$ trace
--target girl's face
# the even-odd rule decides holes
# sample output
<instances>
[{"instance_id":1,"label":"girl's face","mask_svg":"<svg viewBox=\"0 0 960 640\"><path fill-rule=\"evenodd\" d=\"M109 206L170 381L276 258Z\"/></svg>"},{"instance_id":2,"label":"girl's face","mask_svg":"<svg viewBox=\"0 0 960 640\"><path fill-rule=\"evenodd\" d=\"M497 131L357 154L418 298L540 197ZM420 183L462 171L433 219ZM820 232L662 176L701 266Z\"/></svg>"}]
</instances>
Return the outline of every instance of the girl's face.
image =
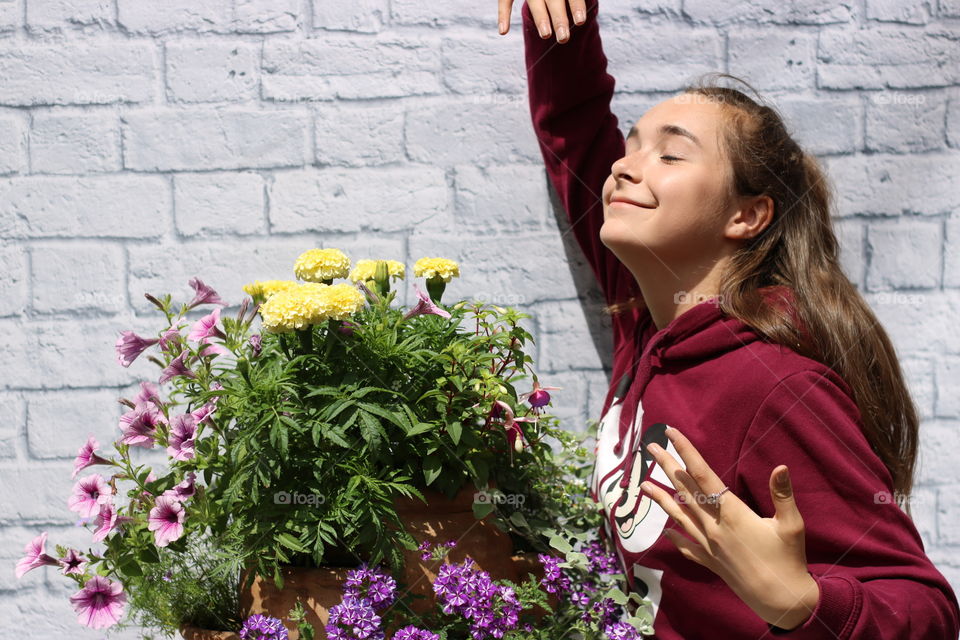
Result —
<instances>
[{"instance_id":1,"label":"girl's face","mask_svg":"<svg viewBox=\"0 0 960 640\"><path fill-rule=\"evenodd\" d=\"M649 109L632 129L625 142L625 156L613 163L610 175L605 182L602 195L604 222L600 232L601 241L630 269L638 274L652 258L674 271L684 271L711 262L722 254L726 244L723 230L737 206L730 189L732 169L720 146L722 106L696 94L679 94Z\"/></svg>"}]
</instances>

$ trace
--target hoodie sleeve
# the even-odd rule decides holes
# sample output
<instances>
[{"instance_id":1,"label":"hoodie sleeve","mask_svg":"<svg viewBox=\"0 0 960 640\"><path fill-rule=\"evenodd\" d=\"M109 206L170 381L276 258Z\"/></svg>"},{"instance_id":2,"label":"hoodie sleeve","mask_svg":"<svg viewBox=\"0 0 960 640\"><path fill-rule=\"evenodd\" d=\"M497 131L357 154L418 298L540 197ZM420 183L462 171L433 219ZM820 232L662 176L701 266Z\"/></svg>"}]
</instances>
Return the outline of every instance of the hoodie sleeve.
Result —
<instances>
[{"instance_id":1,"label":"hoodie sleeve","mask_svg":"<svg viewBox=\"0 0 960 640\"><path fill-rule=\"evenodd\" d=\"M769 477L776 465L787 464L798 508L803 516L808 569L820 588L820 599L811 616L801 625L789 631L770 626L771 635L796 640L956 640L960 631L960 608L950 585L925 554L921 538L910 517L893 502L892 477L861 432L859 410L851 398L846 384L833 372L804 371L786 377L777 384L760 405L742 444L736 474L738 496L765 518L775 513L769 489Z\"/></svg>"},{"instance_id":2,"label":"hoodie sleeve","mask_svg":"<svg viewBox=\"0 0 960 640\"><path fill-rule=\"evenodd\" d=\"M530 112L549 177L563 205L575 237L593 271L608 304L639 294L635 280L629 271L600 240L599 231L603 223L602 188L613 162L623 156L625 147L616 116L609 109L614 89L614 78L606 72L607 60L603 52L597 21L598 4L589 1L586 23L572 27L570 39L563 45L553 39L540 39L528 5L524 1L522 11Z\"/></svg>"}]
</instances>

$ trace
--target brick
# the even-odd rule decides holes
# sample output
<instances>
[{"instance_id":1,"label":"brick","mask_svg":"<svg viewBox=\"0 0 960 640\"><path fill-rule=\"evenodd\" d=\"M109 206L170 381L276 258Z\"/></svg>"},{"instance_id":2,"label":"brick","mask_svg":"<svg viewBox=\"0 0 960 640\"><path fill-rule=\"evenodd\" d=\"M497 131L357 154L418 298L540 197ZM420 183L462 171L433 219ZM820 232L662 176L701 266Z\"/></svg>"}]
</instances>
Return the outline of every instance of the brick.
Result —
<instances>
[{"instance_id":1,"label":"brick","mask_svg":"<svg viewBox=\"0 0 960 640\"><path fill-rule=\"evenodd\" d=\"M0 459L9 459L17 457L17 450L21 432L25 429L25 402L20 394L6 391L0 391Z\"/></svg>"},{"instance_id":2,"label":"brick","mask_svg":"<svg viewBox=\"0 0 960 640\"><path fill-rule=\"evenodd\" d=\"M120 436L118 421L121 407L117 401L119 394L111 390L82 390L72 391L62 390L54 392L30 392L26 394L28 410L27 429L29 451L32 458L73 460L82 446L86 443L88 435L93 435L99 444L98 454L102 456L114 453L112 443ZM107 473L107 468L102 466L88 468L84 473L94 472Z\"/></svg>"},{"instance_id":3,"label":"brick","mask_svg":"<svg viewBox=\"0 0 960 640\"><path fill-rule=\"evenodd\" d=\"M825 29L820 33L818 56L818 86L822 88L841 89L866 88L909 88L945 86L960 82L960 42L950 31L933 29L916 30L912 29L878 28L869 30Z\"/></svg>"},{"instance_id":4,"label":"brick","mask_svg":"<svg viewBox=\"0 0 960 640\"><path fill-rule=\"evenodd\" d=\"M960 0L939 0L938 5L938 15L942 17L960 17Z\"/></svg>"},{"instance_id":5,"label":"brick","mask_svg":"<svg viewBox=\"0 0 960 640\"><path fill-rule=\"evenodd\" d=\"M169 186L164 179L152 176L112 175L96 177L23 177L0 181L0 236L9 235L16 237L88 237L155 238L164 232L164 219L169 219L170 203Z\"/></svg>"},{"instance_id":6,"label":"brick","mask_svg":"<svg viewBox=\"0 0 960 640\"><path fill-rule=\"evenodd\" d=\"M4 301L0 316L18 315L24 313L27 303L28 292L27 255L25 247L19 243L11 245L0 245L0 273L4 273L4 278L0 279L0 300Z\"/></svg>"},{"instance_id":7,"label":"brick","mask_svg":"<svg viewBox=\"0 0 960 640\"><path fill-rule=\"evenodd\" d=\"M433 26L439 26L457 23L487 24L496 30L497 14L497 9L495 5L486 5L469 0L449 0L444 5L442 11L438 11L436 5L432 6L417 0L391 0L390 7L392 23L396 25L408 25L421 24ZM520 4L514 7L513 13L517 18L520 14Z\"/></svg>"},{"instance_id":8,"label":"brick","mask_svg":"<svg viewBox=\"0 0 960 640\"><path fill-rule=\"evenodd\" d=\"M142 296L147 292L159 296L170 292L175 302L187 302L193 293L188 284L189 278L198 277L216 290L231 307L237 307L246 295L242 290L243 285L257 280L276 279L294 279L293 264L302 252L317 247L332 247L341 249L353 260L382 257L404 261L403 243L387 237L363 235L330 238L324 233L312 229L292 237L239 238L227 243L220 241L198 241L191 244L191 250L180 254L175 262L170 260L172 246L144 247L130 254L129 291L131 302L138 313L150 314L150 331L157 333L163 329L154 319L159 312Z\"/></svg>"},{"instance_id":9,"label":"brick","mask_svg":"<svg viewBox=\"0 0 960 640\"><path fill-rule=\"evenodd\" d=\"M511 100L520 107L526 107L526 75L522 41L519 37L505 43L501 36L494 32L484 37L463 36L455 38L444 38L441 47L445 84L453 93L474 95L496 99Z\"/></svg>"},{"instance_id":10,"label":"brick","mask_svg":"<svg viewBox=\"0 0 960 640\"><path fill-rule=\"evenodd\" d=\"M371 40L358 40L354 37L341 34L330 34L324 38L301 41L269 41L264 44L262 70L263 99L285 101L382 98L442 93L439 47L436 42L423 38L397 38L393 36L378 36Z\"/></svg>"},{"instance_id":11,"label":"brick","mask_svg":"<svg viewBox=\"0 0 960 640\"><path fill-rule=\"evenodd\" d=\"M15 578L14 568L19 560L25 555L25 547L37 536L46 531L48 532L46 551L49 555L55 555L55 544L52 539L54 532L48 527L5 526L0 528L0 566L8 567L10 570L0 572L0 590L7 591L23 591L36 597L38 591L44 591L43 573L48 568L42 567L33 570L20 579ZM4 600L12 599L6 593ZM8 620L5 624L11 624Z\"/></svg>"},{"instance_id":12,"label":"brick","mask_svg":"<svg viewBox=\"0 0 960 640\"><path fill-rule=\"evenodd\" d=\"M69 104L103 104L121 102L150 102L155 94L154 87L158 71L154 44L132 41L91 42L86 40L63 42L54 47L46 44L0 43L0 77L4 77L4 89L0 96L2 104L21 106Z\"/></svg>"},{"instance_id":13,"label":"brick","mask_svg":"<svg viewBox=\"0 0 960 640\"><path fill-rule=\"evenodd\" d=\"M858 214L899 215L905 213L936 215L950 212L956 205L956 193L952 178L960 172L960 157L949 154L932 153L912 156L864 155L824 158L824 164L833 185L843 185L837 192L838 215L847 216Z\"/></svg>"},{"instance_id":14,"label":"brick","mask_svg":"<svg viewBox=\"0 0 960 640\"><path fill-rule=\"evenodd\" d=\"M357 0L347 5L330 2L313 2L313 27L321 29L335 31L344 31L366 33L375 33L380 32L389 19L389 10L387 0Z\"/></svg>"},{"instance_id":15,"label":"brick","mask_svg":"<svg viewBox=\"0 0 960 640\"><path fill-rule=\"evenodd\" d=\"M559 267L567 263L562 242L557 233L515 236L509 239L509 251L504 253L504 237L414 233L410 238L410 260L414 261L422 257L439 255L458 261L461 266L462 277L448 285L451 296L495 298L499 296L509 296L521 307L545 300L571 299L578 295L568 270ZM550 371L541 354L539 366L543 371ZM490 256L503 256L503 259L492 260Z\"/></svg>"},{"instance_id":16,"label":"brick","mask_svg":"<svg viewBox=\"0 0 960 640\"><path fill-rule=\"evenodd\" d=\"M946 230L945 234L944 255L944 287L960 287L960 214L955 213L948 218L945 225Z\"/></svg>"},{"instance_id":17,"label":"brick","mask_svg":"<svg viewBox=\"0 0 960 640\"><path fill-rule=\"evenodd\" d=\"M32 310L42 313L92 311L103 313L118 313L126 307L125 282L126 267L123 247L97 242L72 243L66 244L41 244L31 246Z\"/></svg>"},{"instance_id":18,"label":"brick","mask_svg":"<svg viewBox=\"0 0 960 640\"><path fill-rule=\"evenodd\" d=\"M75 514L66 507L73 483L69 470L64 466L34 465L30 467L19 466L4 469L4 491L0 493L0 524L30 523L43 524L73 524Z\"/></svg>"},{"instance_id":19,"label":"brick","mask_svg":"<svg viewBox=\"0 0 960 640\"><path fill-rule=\"evenodd\" d=\"M887 332L900 356L908 354L960 354L960 338L955 329L956 319L960 310L960 292L949 290L926 292L892 292L866 293L864 297Z\"/></svg>"},{"instance_id":20,"label":"brick","mask_svg":"<svg viewBox=\"0 0 960 640\"><path fill-rule=\"evenodd\" d=\"M119 123L117 116L113 113L93 112L65 114L59 111L38 112L33 117L30 139L31 166L34 173L60 173L71 174L116 171L121 170Z\"/></svg>"},{"instance_id":21,"label":"brick","mask_svg":"<svg viewBox=\"0 0 960 640\"><path fill-rule=\"evenodd\" d=\"M230 42L209 42L193 40L179 40L166 43L166 67L167 93L169 101L192 103L200 102L239 101L256 100L258 96L259 78L259 45Z\"/></svg>"},{"instance_id":22,"label":"brick","mask_svg":"<svg viewBox=\"0 0 960 640\"><path fill-rule=\"evenodd\" d=\"M945 145L945 120L946 106L944 101L933 95L908 93L893 91L882 91L870 95L866 108L866 148L871 151L886 152L916 152L942 149Z\"/></svg>"},{"instance_id":23,"label":"brick","mask_svg":"<svg viewBox=\"0 0 960 640\"><path fill-rule=\"evenodd\" d=\"M960 508L960 500L957 495L958 493L955 487L943 487L939 492L938 514L939 530L939 543L947 545L953 545L960 544L960 531L956 525L956 519L957 509Z\"/></svg>"},{"instance_id":24,"label":"brick","mask_svg":"<svg viewBox=\"0 0 960 640\"><path fill-rule=\"evenodd\" d=\"M937 361L935 369L936 397L934 413L937 417L954 418L960 418L960 358L953 356L941 356Z\"/></svg>"},{"instance_id":25,"label":"brick","mask_svg":"<svg viewBox=\"0 0 960 640\"><path fill-rule=\"evenodd\" d=\"M118 24L129 33L157 34L173 31L187 30L201 32L224 32L230 30L232 20L233 6L232 0L206 0L200 3L190 0L117 0Z\"/></svg>"},{"instance_id":26,"label":"brick","mask_svg":"<svg viewBox=\"0 0 960 640\"><path fill-rule=\"evenodd\" d=\"M457 228L480 234L505 232L534 231L543 229L549 206L545 174L542 168L528 165L500 165L483 168L470 165L463 165L456 168L454 180L455 214Z\"/></svg>"},{"instance_id":27,"label":"brick","mask_svg":"<svg viewBox=\"0 0 960 640\"><path fill-rule=\"evenodd\" d=\"M954 148L960 148L960 95L956 95L949 102L947 113L947 137L949 145Z\"/></svg>"},{"instance_id":28,"label":"brick","mask_svg":"<svg viewBox=\"0 0 960 640\"><path fill-rule=\"evenodd\" d=\"M9 33L18 29L21 25L23 13L23 9L21 3L24 0L4 0L0 5L0 33Z\"/></svg>"},{"instance_id":29,"label":"brick","mask_svg":"<svg viewBox=\"0 0 960 640\"><path fill-rule=\"evenodd\" d=\"M949 483L955 475L955 461L951 455L951 451L956 451L960 441L960 422L948 420L933 420L922 423L920 430L919 451L915 481L918 485L929 486L936 486ZM940 497L940 507L945 506L944 502L946 491ZM939 535L944 536L945 532L941 530Z\"/></svg>"},{"instance_id":30,"label":"brick","mask_svg":"<svg viewBox=\"0 0 960 640\"><path fill-rule=\"evenodd\" d=\"M449 227L451 217L449 192L443 171L436 168L383 168L348 170L332 169L277 172L268 188L270 207L270 227L272 233L296 233L315 230L331 232L381 231L386 232L416 228L443 229Z\"/></svg>"},{"instance_id":31,"label":"brick","mask_svg":"<svg viewBox=\"0 0 960 640\"><path fill-rule=\"evenodd\" d=\"M407 155L414 161L437 165L473 164L480 166L524 162L542 164L542 156L531 127L528 112L510 105L493 104L487 105L461 100L456 102L407 110L405 128Z\"/></svg>"},{"instance_id":32,"label":"brick","mask_svg":"<svg viewBox=\"0 0 960 640\"><path fill-rule=\"evenodd\" d=\"M749 79L750 84L758 89L772 90L783 89L802 89L813 86L816 66L817 36L813 33L805 33L793 30L789 31L774 28L761 29L753 28L731 32L728 41L728 62L730 73Z\"/></svg>"},{"instance_id":33,"label":"brick","mask_svg":"<svg viewBox=\"0 0 960 640\"><path fill-rule=\"evenodd\" d=\"M121 367L116 360L115 343L121 330L130 329L140 332L144 330L124 320L85 319L81 321L69 320L40 320L25 324L12 320L0 320L0 345L7 357L0 365L0 378L12 389L56 389L66 387L116 386L131 383L138 372L147 372L152 379L158 376L156 365L138 361L128 369ZM162 329L159 322L152 322L156 332Z\"/></svg>"},{"instance_id":34,"label":"brick","mask_svg":"<svg viewBox=\"0 0 960 640\"><path fill-rule=\"evenodd\" d=\"M53 567L45 567L35 570L39 577L48 576L48 580L57 584L58 588L54 591L36 589L23 592L17 591L5 596L4 600L0 606L0 613L9 629L29 628L31 634L38 638L75 638L79 640L93 640L105 637L104 632L80 626L77 621L77 615L69 601L69 596L77 591L77 585L57 572ZM121 630L112 627L109 636L112 640L139 640L143 638L158 637L160 632L132 625ZM129 604L123 622L129 622ZM28 581L26 576L22 582Z\"/></svg>"},{"instance_id":35,"label":"brick","mask_svg":"<svg viewBox=\"0 0 960 640\"><path fill-rule=\"evenodd\" d=\"M196 174L179 174L174 177L175 220L177 229L181 234L189 236L266 234L266 217L264 205L264 179L258 174L251 172L227 173L213 172Z\"/></svg>"},{"instance_id":36,"label":"brick","mask_svg":"<svg viewBox=\"0 0 960 640\"><path fill-rule=\"evenodd\" d=\"M861 133L862 129L862 107L859 99L851 98L834 98L826 97L811 99L786 97L778 101L777 105L794 139L808 152L816 155L850 153L862 147Z\"/></svg>"},{"instance_id":37,"label":"brick","mask_svg":"<svg viewBox=\"0 0 960 640\"><path fill-rule=\"evenodd\" d=\"M403 162L406 158L403 140L404 110L395 105L382 106L359 103L318 105L315 111L314 128L316 162L322 165L350 166L359 167Z\"/></svg>"},{"instance_id":38,"label":"brick","mask_svg":"<svg viewBox=\"0 0 960 640\"><path fill-rule=\"evenodd\" d=\"M0 174L23 173L27 172L27 128L20 118L12 116L2 116L0 120Z\"/></svg>"},{"instance_id":39,"label":"brick","mask_svg":"<svg viewBox=\"0 0 960 640\"><path fill-rule=\"evenodd\" d=\"M216 110L178 110L169 109L131 112L121 117L124 149L124 167L140 171L195 170L287 167L304 165L307 159L309 118L306 113L296 111Z\"/></svg>"},{"instance_id":40,"label":"brick","mask_svg":"<svg viewBox=\"0 0 960 640\"><path fill-rule=\"evenodd\" d=\"M904 357L899 361L907 384L921 418L926 419L934 418L934 405L936 390L933 361L927 358Z\"/></svg>"},{"instance_id":41,"label":"brick","mask_svg":"<svg viewBox=\"0 0 960 640\"><path fill-rule=\"evenodd\" d=\"M695 22L720 25L735 23L809 24L814 25L851 22L858 13L856 5L852 2L824 3L813 0L793 0L789 2L779 2L775 0L741 0L733 2L724 2L720 0L707 0L699 2L684 2L684 15Z\"/></svg>"},{"instance_id":42,"label":"brick","mask_svg":"<svg viewBox=\"0 0 960 640\"><path fill-rule=\"evenodd\" d=\"M926 24L929 20L929 3L925 1L883 0L867 0L866 7L866 14L869 19L881 22L891 22L921 25Z\"/></svg>"},{"instance_id":43,"label":"brick","mask_svg":"<svg viewBox=\"0 0 960 640\"><path fill-rule=\"evenodd\" d=\"M300 0L235 0L235 18L233 24L233 30L243 33L277 33L295 31L300 21Z\"/></svg>"},{"instance_id":44,"label":"brick","mask_svg":"<svg viewBox=\"0 0 960 640\"><path fill-rule=\"evenodd\" d=\"M616 24L603 33L604 49L609 60L608 71L617 79L617 89L624 92L645 91L674 91L679 90L698 75L724 67L724 46L722 37L713 29L689 28L679 31L656 28L647 29L641 39L637 37L637 24ZM645 64L637 64L641 59Z\"/></svg>"},{"instance_id":45,"label":"brick","mask_svg":"<svg viewBox=\"0 0 960 640\"><path fill-rule=\"evenodd\" d=\"M541 342L539 367L546 371L556 372L585 369L597 369L602 368L601 356L596 346L589 338L589 315L597 312L593 307L585 308L579 300L553 301L537 305L536 316Z\"/></svg>"},{"instance_id":46,"label":"brick","mask_svg":"<svg viewBox=\"0 0 960 640\"><path fill-rule=\"evenodd\" d=\"M101 28L114 26L114 16L113 3L109 0L44 0L40 2L27 2L26 24L29 31L63 31L76 28L93 27Z\"/></svg>"},{"instance_id":47,"label":"brick","mask_svg":"<svg viewBox=\"0 0 960 640\"><path fill-rule=\"evenodd\" d=\"M865 272L865 261L864 226L859 220L842 220L836 219L834 223L834 229L840 248L840 258L843 271L851 281L859 290L863 292Z\"/></svg>"},{"instance_id":48,"label":"brick","mask_svg":"<svg viewBox=\"0 0 960 640\"><path fill-rule=\"evenodd\" d=\"M939 286L941 267L942 229L939 221L901 219L895 224L870 224L867 229L867 243L869 258L867 273L867 289L871 291L904 288L931 288Z\"/></svg>"}]
</instances>

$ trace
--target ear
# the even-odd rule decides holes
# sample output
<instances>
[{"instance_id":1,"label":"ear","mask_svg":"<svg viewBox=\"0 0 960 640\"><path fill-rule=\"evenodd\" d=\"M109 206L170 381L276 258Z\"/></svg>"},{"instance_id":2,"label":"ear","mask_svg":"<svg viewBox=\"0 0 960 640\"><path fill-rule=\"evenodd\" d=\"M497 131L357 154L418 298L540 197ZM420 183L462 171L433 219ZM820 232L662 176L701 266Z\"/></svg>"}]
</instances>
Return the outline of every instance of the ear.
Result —
<instances>
[{"instance_id":1,"label":"ear","mask_svg":"<svg viewBox=\"0 0 960 640\"><path fill-rule=\"evenodd\" d=\"M763 194L763 195L747 197L741 200L741 206L730 219L725 230L725 237L732 239L747 240L758 235L772 223L774 215L774 202L770 196Z\"/></svg>"}]
</instances>

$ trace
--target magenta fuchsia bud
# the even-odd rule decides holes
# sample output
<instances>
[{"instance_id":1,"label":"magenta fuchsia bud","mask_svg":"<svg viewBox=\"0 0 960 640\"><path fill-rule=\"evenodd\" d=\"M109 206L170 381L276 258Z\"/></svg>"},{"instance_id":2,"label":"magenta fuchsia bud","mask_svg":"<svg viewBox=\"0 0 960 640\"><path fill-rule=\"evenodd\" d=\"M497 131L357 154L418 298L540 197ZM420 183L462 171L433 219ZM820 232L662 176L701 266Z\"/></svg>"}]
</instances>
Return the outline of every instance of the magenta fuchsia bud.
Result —
<instances>
[{"instance_id":1,"label":"magenta fuchsia bud","mask_svg":"<svg viewBox=\"0 0 960 640\"><path fill-rule=\"evenodd\" d=\"M541 408L549 404L551 398L548 392L542 389L539 389L531 393L528 399L531 406L535 408Z\"/></svg>"}]
</instances>

